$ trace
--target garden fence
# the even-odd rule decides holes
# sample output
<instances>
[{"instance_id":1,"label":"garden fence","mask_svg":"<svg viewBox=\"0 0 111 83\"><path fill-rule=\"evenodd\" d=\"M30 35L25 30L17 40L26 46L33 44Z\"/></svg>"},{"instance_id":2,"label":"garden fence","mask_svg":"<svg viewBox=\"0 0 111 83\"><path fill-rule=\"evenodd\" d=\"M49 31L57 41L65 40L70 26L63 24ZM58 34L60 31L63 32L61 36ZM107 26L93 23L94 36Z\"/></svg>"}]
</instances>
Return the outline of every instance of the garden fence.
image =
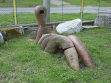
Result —
<instances>
[{"instance_id":1,"label":"garden fence","mask_svg":"<svg viewBox=\"0 0 111 83\"><path fill-rule=\"evenodd\" d=\"M50 0L50 22L54 22L70 20L76 19L78 18L84 20L94 20L94 18L98 15L96 14L103 13L109 13L107 12L108 11L104 12L106 9L108 7L105 6L110 6L111 2L111 0L54 0ZM0 0L0 25L6 25L23 24L32 24L37 22L34 12L34 10L35 6L39 5L43 5L43 0ZM82 5L84 6L83 9L83 15L81 14L82 12ZM106 8L103 9L105 10L101 10L101 7L106 7ZM83 3L81 2L83 1ZM90 12L89 10L90 8ZM93 12L94 10L94 14ZM90 14L91 13L93 14ZM70 16L72 17L69 17Z\"/></svg>"}]
</instances>

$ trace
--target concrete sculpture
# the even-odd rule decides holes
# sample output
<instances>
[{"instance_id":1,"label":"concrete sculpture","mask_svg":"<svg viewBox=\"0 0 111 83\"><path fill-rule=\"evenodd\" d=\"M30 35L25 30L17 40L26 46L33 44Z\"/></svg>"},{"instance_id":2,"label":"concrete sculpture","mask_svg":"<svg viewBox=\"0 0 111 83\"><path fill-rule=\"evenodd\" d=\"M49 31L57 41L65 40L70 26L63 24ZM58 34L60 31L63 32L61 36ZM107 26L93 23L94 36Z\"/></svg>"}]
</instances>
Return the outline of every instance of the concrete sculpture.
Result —
<instances>
[{"instance_id":1,"label":"concrete sculpture","mask_svg":"<svg viewBox=\"0 0 111 83\"><path fill-rule=\"evenodd\" d=\"M94 68L95 66L95 65L91 56L89 52L82 42L75 36L73 35L71 35L67 37L53 33L45 34L44 35L45 31L45 25L46 15L46 11L45 7L41 6L37 6L36 8L35 6L35 16L36 14L39 29L37 33L36 40L39 43L37 44L41 44L41 48L46 52L51 53L55 53L59 50L60 46L64 51L64 55L65 53L66 58L68 61L71 67L76 70L80 70L78 56L78 52L80 56L87 67Z\"/></svg>"}]
</instances>

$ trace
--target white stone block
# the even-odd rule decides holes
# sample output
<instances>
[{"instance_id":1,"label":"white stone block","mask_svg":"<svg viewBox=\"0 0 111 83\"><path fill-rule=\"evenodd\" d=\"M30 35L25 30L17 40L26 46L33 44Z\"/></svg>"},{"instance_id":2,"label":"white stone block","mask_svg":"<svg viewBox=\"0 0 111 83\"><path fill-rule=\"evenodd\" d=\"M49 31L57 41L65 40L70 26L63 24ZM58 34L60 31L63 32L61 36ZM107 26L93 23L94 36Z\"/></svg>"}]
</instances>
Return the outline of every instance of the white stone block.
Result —
<instances>
[{"instance_id":1,"label":"white stone block","mask_svg":"<svg viewBox=\"0 0 111 83\"><path fill-rule=\"evenodd\" d=\"M64 23L59 24L56 28L57 32L61 34L64 33L69 33L80 32L82 29L82 21L79 19L74 19L76 20L68 21Z\"/></svg>"},{"instance_id":2,"label":"white stone block","mask_svg":"<svg viewBox=\"0 0 111 83\"><path fill-rule=\"evenodd\" d=\"M0 46L1 46L3 42L4 44L4 39L0 31Z\"/></svg>"}]
</instances>

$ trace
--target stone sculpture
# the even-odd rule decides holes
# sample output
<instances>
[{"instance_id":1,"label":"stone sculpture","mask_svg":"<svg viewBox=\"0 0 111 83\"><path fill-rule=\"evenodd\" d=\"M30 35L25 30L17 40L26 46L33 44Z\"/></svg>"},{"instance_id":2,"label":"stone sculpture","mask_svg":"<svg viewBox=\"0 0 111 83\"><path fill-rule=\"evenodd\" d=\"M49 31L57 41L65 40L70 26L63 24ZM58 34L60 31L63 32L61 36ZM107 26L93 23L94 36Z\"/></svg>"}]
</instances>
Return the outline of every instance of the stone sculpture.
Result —
<instances>
[{"instance_id":1,"label":"stone sculpture","mask_svg":"<svg viewBox=\"0 0 111 83\"><path fill-rule=\"evenodd\" d=\"M45 32L45 28L46 12L46 8L42 6L37 6L35 9L35 16L36 14L39 29L37 33L36 40L39 43L37 44L41 44L41 48L46 52L51 53L55 53L60 49L58 48L62 48L64 51L64 53L71 67L76 70L80 70L78 56L77 52L78 52L83 61L87 67L94 68L95 68L95 65L91 56L89 52L82 42L77 37L73 35L71 35L67 37L60 35L54 33L44 34Z\"/></svg>"}]
</instances>

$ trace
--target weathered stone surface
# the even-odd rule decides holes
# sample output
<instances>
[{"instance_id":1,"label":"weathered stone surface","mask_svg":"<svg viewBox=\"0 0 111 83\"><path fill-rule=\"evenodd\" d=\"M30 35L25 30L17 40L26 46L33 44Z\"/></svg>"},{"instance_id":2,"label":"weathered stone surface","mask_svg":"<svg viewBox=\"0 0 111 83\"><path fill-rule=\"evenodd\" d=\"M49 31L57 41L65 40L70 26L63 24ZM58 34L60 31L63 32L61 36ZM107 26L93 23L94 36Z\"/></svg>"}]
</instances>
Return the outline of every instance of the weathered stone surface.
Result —
<instances>
[{"instance_id":1,"label":"weathered stone surface","mask_svg":"<svg viewBox=\"0 0 111 83\"><path fill-rule=\"evenodd\" d=\"M36 40L38 42L42 36L43 33L42 28L39 28L39 29L37 33Z\"/></svg>"},{"instance_id":2,"label":"weathered stone surface","mask_svg":"<svg viewBox=\"0 0 111 83\"><path fill-rule=\"evenodd\" d=\"M29 36L29 39L36 39L37 33L37 31L32 31Z\"/></svg>"},{"instance_id":3,"label":"weathered stone surface","mask_svg":"<svg viewBox=\"0 0 111 83\"><path fill-rule=\"evenodd\" d=\"M68 21L64 23L59 24L56 28L57 32L61 34L64 33L69 33L80 32L81 29L82 31L82 21L79 19L74 19L76 20Z\"/></svg>"},{"instance_id":4,"label":"weathered stone surface","mask_svg":"<svg viewBox=\"0 0 111 83\"><path fill-rule=\"evenodd\" d=\"M75 47L71 47L73 48L69 48L64 51L64 53L66 57L66 58L68 61L70 65L73 69L78 70L80 69L79 64L78 55L76 50Z\"/></svg>"},{"instance_id":5,"label":"weathered stone surface","mask_svg":"<svg viewBox=\"0 0 111 83\"><path fill-rule=\"evenodd\" d=\"M83 29L89 29L100 28L99 26L82 26Z\"/></svg>"},{"instance_id":6,"label":"weathered stone surface","mask_svg":"<svg viewBox=\"0 0 111 83\"><path fill-rule=\"evenodd\" d=\"M91 68L95 68L95 65L93 60L88 50L78 37L74 36L75 35L71 35L67 37L73 42L73 43L77 51L81 57L86 66Z\"/></svg>"},{"instance_id":7,"label":"weathered stone surface","mask_svg":"<svg viewBox=\"0 0 111 83\"><path fill-rule=\"evenodd\" d=\"M1 46L3 42L4 44L4 39L0 31L0 46Z\"/></svg>"},{"instance_id":8,"label":"weathered stone surface","mask_svg":"<svg viewBox=\"0 0 111 83\"><path fill-rule=\"evenodd\" d=\"M5 41L7 41L6 31L2 30L1 29L1 33Z\"/></svg>"},{"instance_id":9,"label":"weathered stone surface","mask_svg":"<svg viewBox=\"0 0 111 83\"><path fill-rule=\"evenodd\" d=\"M111 14L100 14L96 16L95 20L94 25L107 28L111 28Z\"/></svg>"},{"instance_id":10,"label":"weathered stone surface","mask_svg":"<svg viewBox=\"0 0 111 83\"><path fill-rule=\"evenodd\" d=\"M43 34L39 41L38 40L38 44L41 44L44 39L48 37L58 35L54 33L50 33L48 34Z\"/></svg>"},{"instance_id":11,"label":"weathered stone surface","mask_svg":"<svg viewBox=\"0 0 111 83\"><path fill-rule=\"evenodd\" d=\"M41 48L44 50L48 43L54 36L50 36L46 38L42 41L41 45Z\"/></svg>"},{"instance_id":12,"label":"weathered stone surface","mask_svg":"<svg viewBox=\"0 0 111 83\"><path fill-rule=\"evenodd\" d=\"M66 49L74 46L71 40L68 38L64 36L60 35L58 35L54 36L48 43L47 46L46 46L44 51L50 53L56 53L58 50L60 46L64 49Z\"/></svg>"},{"instance_id":13,"label":"weathered stone surface","mask_svg":"<svg viewBox=\"0 0 111 83\"><path fill-rule=\"evenodd\" d=\"M53 25L53 28L51 33L57 33L56 27L57 26Z\"/></svg>"},{"instance_id":14,"label":"weathered stone surface","mask_svg":"<svg viewBox=\"0 0 111 83\"><path fill-rule=\"evenodd\" d=\"M18 27L20 28L15 28L15 29L19 34L23 35L24 33L24 28L21 26Z\"/></svg>"}]
</instances>

